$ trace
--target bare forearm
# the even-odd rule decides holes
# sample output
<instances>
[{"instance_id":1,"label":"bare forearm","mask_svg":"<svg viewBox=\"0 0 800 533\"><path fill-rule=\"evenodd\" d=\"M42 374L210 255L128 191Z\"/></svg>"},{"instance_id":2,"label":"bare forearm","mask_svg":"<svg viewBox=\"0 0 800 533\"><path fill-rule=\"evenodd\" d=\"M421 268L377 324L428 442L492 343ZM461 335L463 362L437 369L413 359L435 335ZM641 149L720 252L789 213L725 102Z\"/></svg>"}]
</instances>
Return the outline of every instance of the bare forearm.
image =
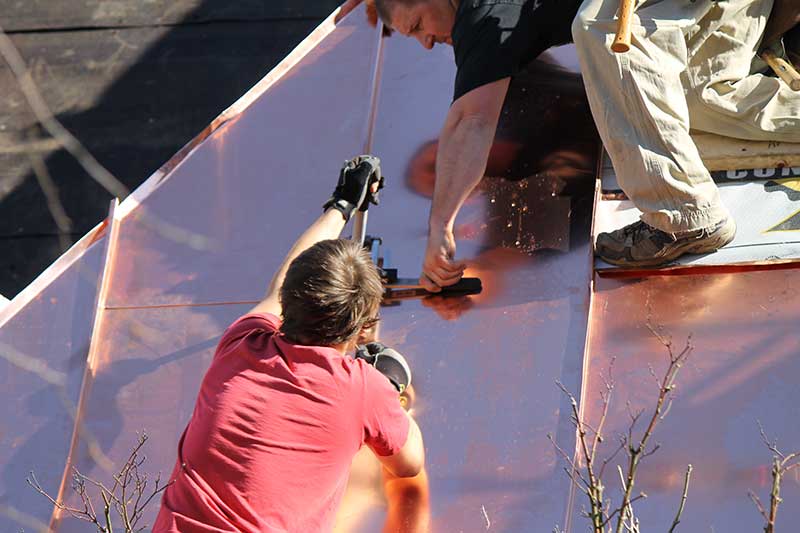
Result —
<instances>
[{"instance_id":1,"label":"bare forearm","mask_svg":"<svg viewBox=\"0 0 800 533\"><path fill-rule=\"evenodd\" d=\"M429 223L429 232L420 282L426 290L438 293L444 287L456 284L462 278L466 263L455 261L456 244L453 229L456 217L464 202L483 177L510 78L504 78L472 90L458 98L451 107L440 136L436 167L436 181Z\"/></svg>"},{"instance_id":2,"label":"bare forearm","mask_svg":"<svg viewBox=\"0 0 800 533\"><path fill-rule=\"evenodd\" d=\"M290 250L276 273L272 279L267 292L267 295L275 294L282 285L290 264L298 255L318 242L323 240L334 239L339 237L346 223L341 213L335 209L328 209L301 235Z\"/></svg>"},{"instance_id":3,"label":"bare forearm","mask_svg":"<svg viewBox=\"0 0 800 533\"><path fill-rule=\"evenodd\" d=\"M384 533L423 533L429 530L430 515L429 494L429 486L427 472L423 469L417 476L409 478L399 478L384 468L383 472L384 478L384 489L388 504L386 521L384 529Z\"/></svg>"},{"instance_id":4,"label":"bare forearm","mask_svg":"<svg viewBox=\"0 0 800 533\"><path fill-rule=\"evenodd\" d=\"M493 141L496 125L490 121L477 117L448 117L440 138L436 168L436 182L430 218L430 231L451 230L457 214L466 199L483 177L490 149Z\"/></svg>"}]
</instances>

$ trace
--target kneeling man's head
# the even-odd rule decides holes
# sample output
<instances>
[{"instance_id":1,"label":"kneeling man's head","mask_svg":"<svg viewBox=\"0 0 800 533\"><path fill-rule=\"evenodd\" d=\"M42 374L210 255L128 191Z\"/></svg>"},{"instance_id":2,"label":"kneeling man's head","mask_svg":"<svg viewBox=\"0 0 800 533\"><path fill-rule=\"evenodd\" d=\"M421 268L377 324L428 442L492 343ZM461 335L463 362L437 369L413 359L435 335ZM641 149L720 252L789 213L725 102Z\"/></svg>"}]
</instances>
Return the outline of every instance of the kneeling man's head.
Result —
<instances>
[{"instance_id":1,"label":"kneeling man's head","mask_svg":"<svg viewBox=\"0 0 800 533\"><path fill-rule=\"evenodd\" d=\"M362 246L350 240L336 239L319 242L303 252L291 263L280 291L283 319L281 330L290 341L306 345L331 346L354 343L361 332L375 326L384 289L377 269Z\"/></svg>"},{"instance_id":2,"label":"kneeling man's head","mask_svg":"<svg viewBox=\"0 0 800 533\"><path fill-rule=\"evenodd\" d=\"M375 0L375 6L379 16L386 26L404 35L416 38L425 48L430 49L437 43L452 44L452 29L455 22L455 16L458 4L458 0Z\"/></svg>"}]
</instances>

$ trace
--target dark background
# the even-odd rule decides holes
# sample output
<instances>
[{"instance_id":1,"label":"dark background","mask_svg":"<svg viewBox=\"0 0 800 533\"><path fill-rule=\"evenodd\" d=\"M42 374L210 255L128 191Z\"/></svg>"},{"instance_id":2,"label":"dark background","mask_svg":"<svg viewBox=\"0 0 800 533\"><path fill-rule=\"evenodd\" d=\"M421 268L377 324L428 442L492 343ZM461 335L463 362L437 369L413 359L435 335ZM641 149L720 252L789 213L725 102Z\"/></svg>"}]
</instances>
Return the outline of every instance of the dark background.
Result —
<instances>
[{"instance_id":1,"label":"dark background","mask_svg":"<svg viewBox=\"0 0 800 533\"><path fill-rule=\"evenodd\" d=\"M340 0L25 0L0 0L0 25L8 33L32 71L33 77L53 113L92 154L131 190L135 188L263 76L340 4ZM106 217L111 196L94 182L66 152L39 127L8 66L0 59L0 294L11 299L58 257L64 249ZM33 168L37 161L44 164L58 190L58 196L71 223L68 233L60 232Z\"/></svg>"}]
</instances>

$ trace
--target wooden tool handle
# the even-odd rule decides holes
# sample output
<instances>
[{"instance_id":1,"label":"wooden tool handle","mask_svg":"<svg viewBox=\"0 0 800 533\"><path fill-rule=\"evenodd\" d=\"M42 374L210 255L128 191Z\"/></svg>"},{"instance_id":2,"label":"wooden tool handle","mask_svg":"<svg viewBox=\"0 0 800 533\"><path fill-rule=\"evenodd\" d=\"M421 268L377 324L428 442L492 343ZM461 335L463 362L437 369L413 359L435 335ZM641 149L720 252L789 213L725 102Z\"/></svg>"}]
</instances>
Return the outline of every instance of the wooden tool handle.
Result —
<instances>
[{"instance_id":1,"label":"wooden tool handle","mask_svg":"<svg viewBox=\"0 0 800 533\"><path fill-rule=\"evenodd\" d=\"M800 91L800 73L787 61L777 56L770 50L766 50L761 53L761 56L781 79L795 91Z\"/></svg>"},{"instance_id":2,"label":"wooden tool handle","mask_svg":"<svg viewBox=\"0 0 800 533\"><path fill-rule=\"evenodd\" d=\"M631 36L631 25L634 8L634 0L620 0L619 20L617 33L611 46L612 51L619 53L624 53L630 50Z\"/></svg>"}]
</instances>

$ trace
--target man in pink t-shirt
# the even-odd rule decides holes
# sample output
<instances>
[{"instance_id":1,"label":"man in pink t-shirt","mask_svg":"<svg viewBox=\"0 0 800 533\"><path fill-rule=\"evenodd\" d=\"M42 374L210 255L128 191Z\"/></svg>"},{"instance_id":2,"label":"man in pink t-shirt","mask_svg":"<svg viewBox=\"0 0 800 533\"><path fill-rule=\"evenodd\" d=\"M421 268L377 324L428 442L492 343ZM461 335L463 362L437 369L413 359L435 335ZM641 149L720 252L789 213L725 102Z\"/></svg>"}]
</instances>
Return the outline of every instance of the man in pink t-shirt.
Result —
<instances>
[{"instance_id":1,"label":"man in pink t-shirt","mask_svg":"<svg viewBox=\"0 0 800 533\"><path fill-rule=\"evenodd\" d=\"M332 198L325 205L324 214L299 238L274 277L264 300L225 330L202 384L192 416L178 446L178 460L154 527L154 532L287 532L307 533L331 531L353 458L364 443L371 448L390 476L411 477L423 470L424 449L419 427L401 406L397 388L367 361L349 356L359 338L368 337L375 326L383 291L381 280L367 253L355 242L337 239L355 209L364 209L377 195L378 160L363 156L346 163Z\"/></svg>"}]
</instances>

